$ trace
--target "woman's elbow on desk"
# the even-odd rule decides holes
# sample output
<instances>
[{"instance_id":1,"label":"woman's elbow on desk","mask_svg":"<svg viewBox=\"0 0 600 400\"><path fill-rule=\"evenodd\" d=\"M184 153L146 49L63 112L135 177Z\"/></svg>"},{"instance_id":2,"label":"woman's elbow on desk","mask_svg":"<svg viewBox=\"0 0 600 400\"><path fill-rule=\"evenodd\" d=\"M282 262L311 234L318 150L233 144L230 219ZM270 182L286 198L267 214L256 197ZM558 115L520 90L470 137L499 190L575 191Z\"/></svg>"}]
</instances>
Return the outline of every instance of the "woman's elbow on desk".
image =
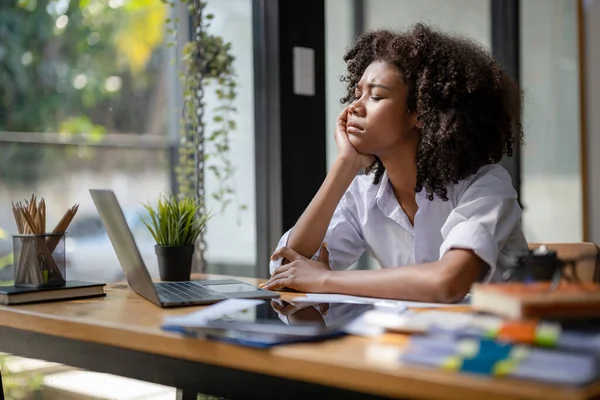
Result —
<instances>
[{"instance_id":1,"label":"woman's elbow on desk","mask_svg":"<svg viewBox=\"0 0 600 400\"><path fill-rule=\"evenodd\" d=\"M472 286L483 274L486 265L472 250L453 249L446 254L443 258L436 262L439 271L436 275L435 285L436 301L442 303L455 303L462 300L469 292Z\"/></svg>"},{"instance_id":2,"label":"woman's elbow on desk","mask_svg":"<svg viewBox=\"0 0 600 400\"><path fill-rule=\"evenodd\" d=\"M445 303L455 303L461 301L469 292L473 283L480 278L486 264L471 250L453 249L444 255L440 260L423 264L380 270L381 274L380 278L381 284L378 288L383 292L387 292L387 297L403 300Z\"/></svg>"},{"instance_id":3,"label":"woman's elbow on desk","mask_svg":"<svg viewBox=\"0 0 600 400\"><path fill-rule=\"evenodd\" d=\"M450 278L440 278L438 281L434 296L434 302L451 304L461 301L469 292L472 283Z\"/></svg>"}]
</instances>

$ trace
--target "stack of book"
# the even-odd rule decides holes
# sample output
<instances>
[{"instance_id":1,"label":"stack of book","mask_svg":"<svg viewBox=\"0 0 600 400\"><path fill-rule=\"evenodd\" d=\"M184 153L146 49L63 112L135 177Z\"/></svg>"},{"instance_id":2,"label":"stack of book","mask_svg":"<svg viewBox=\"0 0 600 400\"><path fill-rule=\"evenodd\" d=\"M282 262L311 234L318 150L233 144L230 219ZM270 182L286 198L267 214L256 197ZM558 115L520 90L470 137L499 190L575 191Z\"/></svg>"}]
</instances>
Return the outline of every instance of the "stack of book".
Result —
<instances>
[{"instance_id":1,"label":"stack of book","mask_svg":"<svg viewBox=\"0 0 600 400\"><path fill-rule=\"evenodd\" d=\"M104 288L105 284L72 280L67 280L65 284L61 286L47 287L26 287L4 286L0 286L0 304L5 305L13 305L40 302L96 297L105 295Z\"/></svg>"},{"instance_id":2,"label":"stack of book","mask_svg":"<svg viewBox=\"0 0 600 400\"><path fill-rule=\"evenodd\" d=\"M555 288L551 282L534 282L530 283L487 283L474 285L472 290L471 305L474 311L486 312L512 319L528 319L532 318L565 319L600 318L600 285L596 283L569 283L563 282Z\"/></svg>"},{"instance_id":3,"label":"stack of book","mask_svg":"<svg viewBox=\"0 0 600 400\"><path fill-rule=\"evenodd\" d=\"M600 377L600 284L561 284L555 287L549 282L524 283L476 284L471 293L471 313L429 311L395 316L371 314L366 319L385 326L387 330L412 334L408 345L401 355L401 361L406 364L430 367L453 371L498 377L511 377L565 385L580 385L588 383Z\"/></svg>"}]
</instances>

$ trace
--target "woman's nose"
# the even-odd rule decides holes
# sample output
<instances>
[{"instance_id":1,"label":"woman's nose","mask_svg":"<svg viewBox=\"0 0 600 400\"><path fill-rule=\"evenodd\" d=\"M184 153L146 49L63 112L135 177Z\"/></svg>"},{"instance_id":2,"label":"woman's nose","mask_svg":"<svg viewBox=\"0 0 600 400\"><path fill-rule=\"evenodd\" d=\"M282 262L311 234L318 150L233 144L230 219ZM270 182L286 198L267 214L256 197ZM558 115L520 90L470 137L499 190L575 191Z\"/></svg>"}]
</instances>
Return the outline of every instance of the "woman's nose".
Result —
<instances>
[{"instance_id":1,"label":"woman's nose","mask_svg":"<svg viewBox=\"0 0 600 400\"><path fill-rule=\"evenodd\" d=\"M363 106L362 101L360 98L356 100L351 104L349 111L351 115L361 116L364 112L364 104Z\"/></svg>"}]
</instances>

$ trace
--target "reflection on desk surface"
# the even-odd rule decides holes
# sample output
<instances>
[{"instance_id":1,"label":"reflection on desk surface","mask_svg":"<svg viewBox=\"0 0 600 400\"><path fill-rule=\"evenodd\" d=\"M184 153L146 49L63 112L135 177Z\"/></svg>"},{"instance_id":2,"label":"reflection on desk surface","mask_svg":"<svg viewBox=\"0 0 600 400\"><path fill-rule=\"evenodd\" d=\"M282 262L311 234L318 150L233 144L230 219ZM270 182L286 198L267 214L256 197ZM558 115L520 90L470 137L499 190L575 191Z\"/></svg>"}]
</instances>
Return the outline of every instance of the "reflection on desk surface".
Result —
<instances>
[{"instance_id":1,"label":"reflection on desk surface","mask_svg":"<svg viewBox=\"0 0 600 400\"><path fill-rule=\"evenodd\" d=\"M331 303L305 303L293 304L281 299L276 299L269 302L264 302L256 306L236 311L228 312L215 320L226 322L242 322L251 323L289 325L310 325L331 326L343 322L351 320L361 315L367 311L373 309L373 305L361 304Z\"/></svg>"}]
</instances>

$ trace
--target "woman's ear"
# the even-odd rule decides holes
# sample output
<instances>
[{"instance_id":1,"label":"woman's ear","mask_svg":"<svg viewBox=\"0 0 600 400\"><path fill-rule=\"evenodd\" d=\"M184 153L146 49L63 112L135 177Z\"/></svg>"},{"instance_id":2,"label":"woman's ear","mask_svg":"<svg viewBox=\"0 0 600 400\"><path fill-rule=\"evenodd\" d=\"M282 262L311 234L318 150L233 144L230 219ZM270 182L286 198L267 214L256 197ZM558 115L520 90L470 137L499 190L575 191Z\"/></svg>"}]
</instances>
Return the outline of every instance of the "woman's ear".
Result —
<instances>
[{"instance_id":1,"label":"woman's ear","mask_svg":"<svg viewBox=\"0 0 600 400\"><path fill-rule=\"evenodd\" d=\"M408 119L409 119L410 126L418 131L420 131L423 126L423 124L419 119L419 114L415 111L409 111L410 114Z\"/></svg>"},{"instance_id":2,"label":"woman's ear","mask_svg":"<svg viewBox=\"0 0 600 400\"><path fill-rule=\"evenodd\" d=\"M418 114L416 111L412 111L411 114L411 120L412 126L413 126L419 130L422 128L422 123L419 118Z\"/></svg>"}]
</instances>

